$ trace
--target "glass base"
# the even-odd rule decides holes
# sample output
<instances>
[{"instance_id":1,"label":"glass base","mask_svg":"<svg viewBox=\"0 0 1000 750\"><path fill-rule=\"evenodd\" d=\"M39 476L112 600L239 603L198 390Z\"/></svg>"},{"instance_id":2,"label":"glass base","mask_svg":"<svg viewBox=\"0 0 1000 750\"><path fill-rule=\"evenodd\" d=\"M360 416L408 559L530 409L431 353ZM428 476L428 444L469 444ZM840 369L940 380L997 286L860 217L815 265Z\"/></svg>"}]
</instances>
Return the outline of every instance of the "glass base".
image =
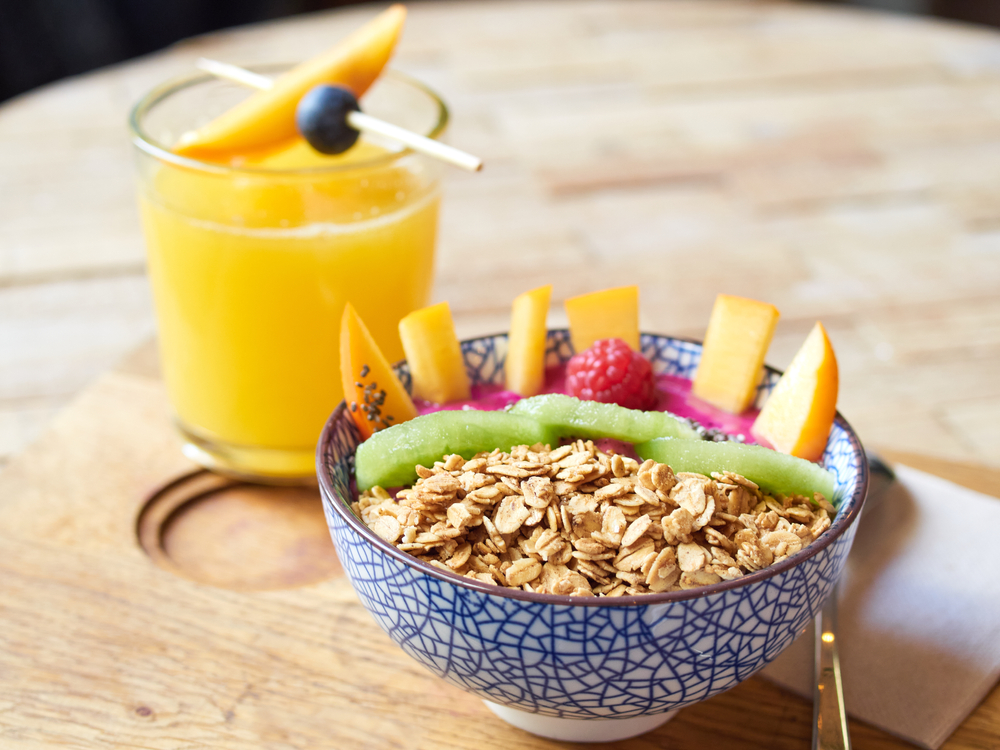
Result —
<instances>
[{"instance_id":1,"label":"glass base","mask_svg":"<svg viewBox=\"0 0 1000 750\"><path fill-rule=\"evenodd\" d=\"M506 722L520 729L539 736L564 742L590 743L595 742L612 742L633 737L652 730L672 719L679 709L658 714L626 718L592 719L569 719L542 715L516 709L484 700L485 705L496 715Z\"/></svg>"},{"instance_id":2,"label":"glass base","mask_svg":"<svg viewBox=\"0 0 1000 750\"><path fill-rule=\"evenodd\" d=\"M184 441L182 451L185 456L211 471L253 483L279 485L310 486L317 484L315 464L315 448L299 449L279 449L228 444L201 436L178 421L176 425Z\"/></svg>"}]
</instances>

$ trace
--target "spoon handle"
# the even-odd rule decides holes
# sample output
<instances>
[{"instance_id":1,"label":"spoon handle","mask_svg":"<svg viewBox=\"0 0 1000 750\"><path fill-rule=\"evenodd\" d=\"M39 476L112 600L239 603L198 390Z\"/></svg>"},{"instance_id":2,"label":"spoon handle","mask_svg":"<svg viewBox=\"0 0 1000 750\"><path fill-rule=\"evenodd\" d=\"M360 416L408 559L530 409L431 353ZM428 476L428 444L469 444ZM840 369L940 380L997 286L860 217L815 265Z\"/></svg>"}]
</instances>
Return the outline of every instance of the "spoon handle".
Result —
<instances>
[{"instance_id":1,"label":"spoon handle","mask_svg":"<svg viewBox=\"0 0 1000 750\"><path fill-rule=\"evenodd\" d=\"M840 586L836 586L815 621L816 634L815 641L815 672L812 750L850 750L851 745L843 693L837 638L837 600Z\"/></svg>"},{"instance_id":2,"label":"spoon handle","mask_svg":"<svg viewBox=\"0 0 1000 750\"><path fill-rule=\"evenodd\" d=\"M812 750L850 750L851 745L841 675L837 638L837 602L839 594L839 584L837 584L815 620L815 652L813 734ZM895 475L891 467L876 454L869 451L867 455L870 471L868 494L866 501L869 507L882 498L895 480Z\"/></svg>"}]
</instances>

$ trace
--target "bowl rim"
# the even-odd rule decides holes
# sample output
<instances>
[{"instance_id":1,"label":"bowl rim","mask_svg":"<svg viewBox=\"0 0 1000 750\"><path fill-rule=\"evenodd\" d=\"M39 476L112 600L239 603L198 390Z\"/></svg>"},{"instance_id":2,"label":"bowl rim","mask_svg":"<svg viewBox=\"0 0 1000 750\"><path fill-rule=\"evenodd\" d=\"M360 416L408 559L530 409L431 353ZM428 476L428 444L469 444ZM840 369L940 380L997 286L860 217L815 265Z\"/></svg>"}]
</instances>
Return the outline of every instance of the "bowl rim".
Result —
<instances>
[{"instance_id":1,"label":"bowl rim","mask_svg":"<svg viewBox=\"0 0 1000 750\"><path fill-rule=\"evenodd\" d=\"M422 573L444 582L481 593L533 603L567 606L600 607L630 607L663 604L698 599L756 583L783 573L825 550L851 527L860 515L866 498L869 479L869 466L864 449L855 431L838 410L834 421L844 429L855 455L859 456L860 477L853 493L841 500L848 508L846 515L837 514L828 530L815 542L779 563L736 579L685 590L614 597L577 597L565 595L543 594L486 583L442 570L417 559L379 537L347 506L338 500L324 461L324 455L333 433L334 427L346 411L346 401L341 401L324 424L317 446L316 461L317 474L323 503L331 506L349 528L378 550ZM698 339L643 332L640 339L649 337L702 345ZM507 332L464 339L462 345L508 337ZM780 376L782 371L765 364L764 369ZM565 333L568 329L550 329L546 333Z\"/></svg>"}]
</instances>

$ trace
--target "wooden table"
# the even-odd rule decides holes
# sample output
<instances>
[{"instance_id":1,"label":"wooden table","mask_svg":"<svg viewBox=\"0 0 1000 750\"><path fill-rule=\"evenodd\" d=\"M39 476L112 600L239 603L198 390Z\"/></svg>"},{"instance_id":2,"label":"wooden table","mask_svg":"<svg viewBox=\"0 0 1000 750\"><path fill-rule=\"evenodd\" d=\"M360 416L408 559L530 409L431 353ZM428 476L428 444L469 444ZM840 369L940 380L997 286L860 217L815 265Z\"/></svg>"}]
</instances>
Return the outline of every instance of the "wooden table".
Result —
<instances>
[{"instance_id":1,"label":"wooden table","mask_svg":"<svg viewBox=\"0 0 1000 750\"><path fill-rule=\"evenodd\" d=\"M1000 466L1000 34L968 27L805 4L704 0L653 2L524 0L414 3L395 66L432 84L453 108L451 142L486 159L483 174L448 173L435 297L451 301L461 336L505 329L512 296L539 283L555 283L552 324L562 323L561 299L607 285L640 283L643 329L701 337L716 293L734 293L774 302L783 313L768 362L784 367L816 319L827 325L841 362L841 410L870 444L968 464L967 481L985 489L997 484L982 468ZM344 580L252 595L198 585L154 567L138 547L126 549L144 494L188 466L177 454L153 357L146 347L111 374L94 379L154 335L124 122L128 107L155 83L189 70L199 54L237 62L296 60L325 48L373 12L360 8L275 22L191 40L155 55L54 85L0 106L0 455L9 462L0 479L0 601L8 659L0 658L0 743L5 747L316 747L334 721L358 747L550 747L500 726L472 698L429 678L372 632L379 690L346 696L332 677L349 662L341 652L323 650L328 628L352 629L352 647L363 649L372 626ZM801 747L808 735L808 705L758 680L683 715L670 729L629 746L720 741L720 711L763 747ZM949 742L949 747L996 747L1000 740L997 692ZM434 710L450 714L468 733L427 727ZM860 727L861 747L899 746L878 731ZM204 672L219 679L215 694L196 678ZM141 428L142 445L121 442ZM92 670L103 658L112 676Z\"/></svg>"}]
</instances>

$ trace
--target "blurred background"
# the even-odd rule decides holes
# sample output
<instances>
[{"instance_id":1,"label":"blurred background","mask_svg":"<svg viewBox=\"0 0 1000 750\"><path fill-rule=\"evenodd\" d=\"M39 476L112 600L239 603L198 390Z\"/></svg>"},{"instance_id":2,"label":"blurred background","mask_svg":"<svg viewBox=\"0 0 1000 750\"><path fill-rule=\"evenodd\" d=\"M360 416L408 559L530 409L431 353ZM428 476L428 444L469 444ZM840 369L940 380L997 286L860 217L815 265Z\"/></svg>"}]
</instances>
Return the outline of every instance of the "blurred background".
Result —
<instances>
[{"instance_id":1,"label":"blurred background","mask_svg":"<svg viewBox=\"0 0 1000 750\"><path fill-rule=\"evenodd\" d=\"M0 5L0 102L46 83L160 49L184 38L228 27L351 4L351 0L1 0ZM996 0L838 0L845 4L903 13L932 15L944 18L1000 26L1000 2Z\"/></svg>"},{"instance_id":2,"label":"blurred background","mask_svg":"<svg viewBox=\"0 0 1000 750\"><path fill-rule=\"evenodd\" d=\"M1000 467L1000 105L999 0L847 0L826 4L793 0L443 0L413 0L398 64L445 95L452 106L454 144L489 160L483 174L447 173L435 297L451 301L461 337L502 330L509 320L509 302L533 278L563 271L551 323L563 325L561 299L602 286L633 284L641 267L646 328L700 338L716 292L739 293L776 303L785 316L768 362L786 365L817 318L825 320L842 361L842 409L871 444ZM342 0L10 0L0 2L0 194L0 468L40 435L74 397L123 359L151 353L155 326L134 190L134 169L124 119L138 98L165 79L187 72L198 55L236 61L295 60L323 50L392 1L346 7ZM486 290L468 282L470 256L490 280ZM685 276L706 279L706 283L659 295Z\"/></svg>"}]
</instances>

